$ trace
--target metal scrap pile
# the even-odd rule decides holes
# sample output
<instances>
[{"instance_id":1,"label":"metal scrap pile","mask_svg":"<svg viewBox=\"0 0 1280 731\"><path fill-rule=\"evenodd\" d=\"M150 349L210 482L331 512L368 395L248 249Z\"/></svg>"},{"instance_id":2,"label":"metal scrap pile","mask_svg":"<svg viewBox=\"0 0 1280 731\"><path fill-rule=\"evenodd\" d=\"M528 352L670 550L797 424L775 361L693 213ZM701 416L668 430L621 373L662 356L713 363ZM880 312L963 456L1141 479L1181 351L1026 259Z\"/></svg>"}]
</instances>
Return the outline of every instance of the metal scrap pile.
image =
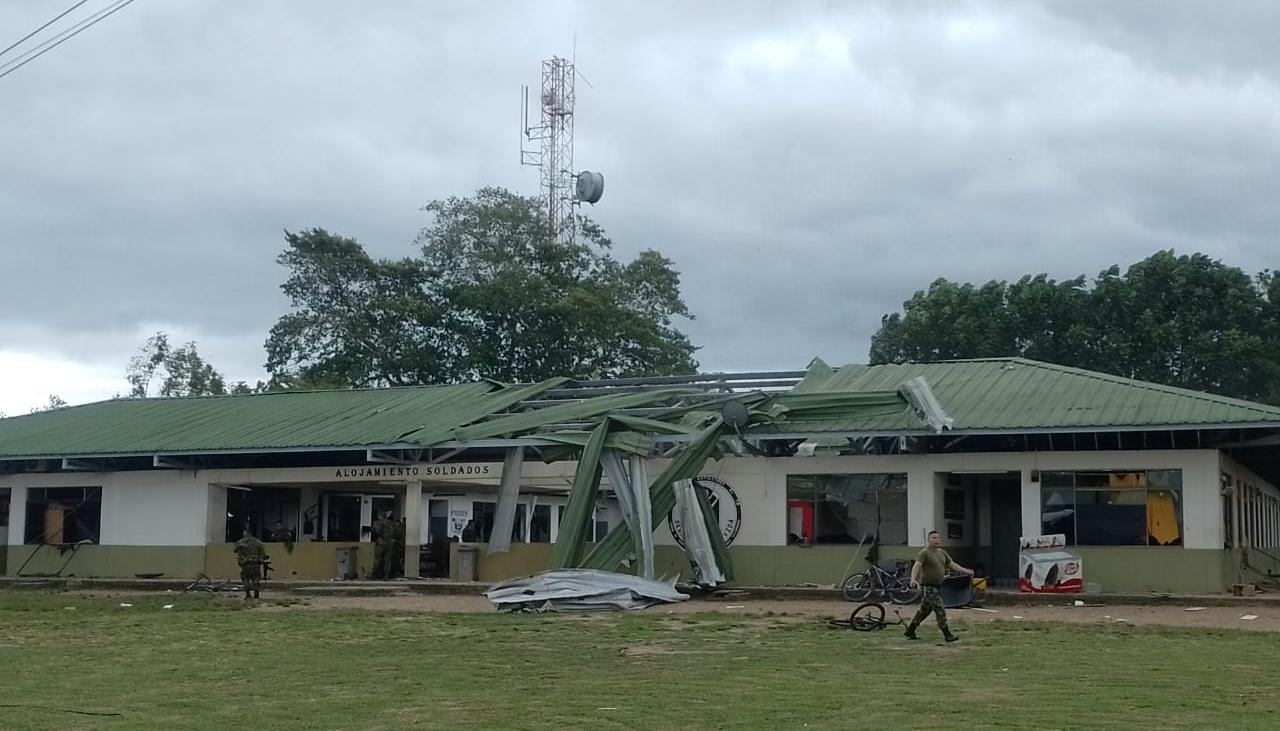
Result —
<instances>
[{"instance_id":1,"label":"metal scrap pile","mask_svg":"<svg viewBox=\"0 0 1280 731\"><path fill-rule=\"evenodd\" d=\"M486 597L496 605L499 610L516 611L581 611L642 609L662 603L676 603L690 598L675 589L674 582L657 581L619 573L582 569L567 569L550 571L501 583L486 593Z\"/></svg>"}]
</instances>

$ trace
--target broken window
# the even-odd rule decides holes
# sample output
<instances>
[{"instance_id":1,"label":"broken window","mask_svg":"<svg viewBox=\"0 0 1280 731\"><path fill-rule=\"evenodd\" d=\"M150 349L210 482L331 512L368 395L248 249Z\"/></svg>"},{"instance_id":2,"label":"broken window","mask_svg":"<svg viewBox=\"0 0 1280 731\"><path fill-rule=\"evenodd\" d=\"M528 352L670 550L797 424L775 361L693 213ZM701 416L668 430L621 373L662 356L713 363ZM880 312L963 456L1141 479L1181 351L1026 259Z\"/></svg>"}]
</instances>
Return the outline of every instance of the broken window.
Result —
<instances>
[{"instance_id":1,"label":"broken window","mask_svg":"<svg viewBox=\"0 0 1280 731\"><path fill-rule=\"evenodd\" d=\"M300 493L297 489L261 487L235 487L228 490L225 538L229 544L241 538L247 526L251 534L263 541L277 540L282 533L295 541L300 534L299 518L300 508ZM359 540L359 497L351 497L355 501L353 522L349 511L335 513L335 507L342 496L332 495L330 499L330 513L329 540ZM334 537L339 535L356 537Z\"/></svg>"},{"instance_id":2,"label":"broken window","mask_svg":"<svg viewBox=\"0 0 1280 731\"><path fill-rule=\"evenodd\" d=\"M327 503L325 533L325 540L336 542L356 542L361 539L362 519L361 495L352 495L331 494L325 496Z\"/></svg>"},{"instance_id":3,"label":"broken window","mask_svg":"<svg viewBox=\"0 0 1280 731\"><path fill-rule=\"evenodd\" d=\"M472 517L474 521L478 536L477 542L490 542L496 517L497 503L487 501L474 501ZM512 528L511 543L525 543L527 514L528 506L524 503L517 503ZM549 523L549 512L547 516Z\"/></svg>"},{"instance_id":4,"label":"broken window","mask_svg":"<svg viewBox=\"0 0 1280 731\"><path fill-rule=\"evenodd\" d=\"M1042 473L1042 534L1064 534L1069 545L1125 546L1130 545L1182 545L1181 470L1128 471L1052 471Z\"/></svg>"},{"instance_id":5,"label":"broken window","mask_svg":"<svg viewBox=\"0 0 1280 731\"><path fill-rule=\"evenodd\" d=\"M491 537L493 525L496 515L496 503L484 501L474 501L472 505L472 519L477 535L476 541L488 543Z\"/></svg>"},{"instance_id":6,"label":"broken window","mask_svg":"<svg viewBox=\"0 0 1280 731\"><path fill-rule=\"evenodd\" d=\"M905 474L838 474L834 475L787 475L787 517L788 543L857 543L863 540L876 541L883 545L907 545L907 499Z\"/></svg>"},{"instance_id":7,"label":"broken window","mask_svg":"<svg viewBox=\"0 0 1280 731\"><path fill-rule=\"evenodd\" d=\"M544 504L534 506L530 526L530 543L547 543L551 542L551 506Z\"/></svg>"},{"instance_id":8,"label":"broken window","mask_svg":"<svg viewBox=\"0 0 1280 731\"><path fill-rule=\"evenodd\" d=\"M27 491L26 516L24 543L29 544L44 544L99 543L100 533L102 487L61 487L57 488L32 488Z\"/></svg>"}]
</instances>

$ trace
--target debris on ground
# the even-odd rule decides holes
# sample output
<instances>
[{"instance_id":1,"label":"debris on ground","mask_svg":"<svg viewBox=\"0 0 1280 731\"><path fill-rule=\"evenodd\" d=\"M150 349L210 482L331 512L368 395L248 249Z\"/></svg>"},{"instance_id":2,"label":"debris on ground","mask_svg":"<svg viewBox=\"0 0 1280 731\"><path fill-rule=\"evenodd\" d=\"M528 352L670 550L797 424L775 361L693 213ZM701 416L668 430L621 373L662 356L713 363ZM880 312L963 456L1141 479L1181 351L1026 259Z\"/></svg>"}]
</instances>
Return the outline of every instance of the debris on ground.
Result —
<instances>
[{"instance_id":1,"label":"debris on ground","mask_svg":"<svg viewBox=\"0 0 1280 731\"><path fill-rule=\"evenodd\" d=\"M1197 611L1201 611L1206 608L1202 606L1196 606L1194 607L1188 607L1184 608L1184 611L1192 612Z\"/></svg>"},{"instance_id":2,"label":"debris on ground","mask_svg":"<svg viewBox=\"0 0 1280 731\"><path fill-rule=\"evenodd\" d=\"M1251 614L1247 614L1240 617L1241 620L1250 621L1258 619L1258 615Z\"/></svg>"},{"instance_id":3,"label":"debris on ground","mask_svg":"<svg viewBox=\"0 0 1280 731\"><path fill-rule=\"evenodd\" d=\"M676 590L674 582L652 580L626 574L588 569L559 569L510 580L496 585L484 595L501 611L587 611L641 609L664 603L673 603L686 600L690 597Z\"/></svg>"}]
</instances>

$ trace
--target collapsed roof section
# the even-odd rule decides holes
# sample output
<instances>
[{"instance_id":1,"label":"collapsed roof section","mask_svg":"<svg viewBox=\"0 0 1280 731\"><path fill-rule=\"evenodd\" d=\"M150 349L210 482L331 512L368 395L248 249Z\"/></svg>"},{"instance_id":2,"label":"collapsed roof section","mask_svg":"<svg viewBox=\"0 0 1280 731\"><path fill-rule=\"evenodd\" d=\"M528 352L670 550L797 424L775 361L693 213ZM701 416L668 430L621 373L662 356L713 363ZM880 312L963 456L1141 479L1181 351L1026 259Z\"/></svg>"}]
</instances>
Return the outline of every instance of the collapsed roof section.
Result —
<instances>
[{"instance_id":1,"label":"collapsed roof section","mask_svg":"<svg viewBox=\"0 0 1280 731\"><path fill-rule=\"evenodd\" d=\"M650 454L659 446L686 443L699 433L709 414L718 414L729 405L750 415L732 423L736 450L748 449L754 430L781 428L795 419L811 423L836 418L906 417L920 429L926 424L911 413L924 403L912 388L801 394L792 391L804 372L773 372L572 382L562 378L518 386L487 382L445 386L343 391L287 392L234 396L111 400L0 420L0 472L131 469L239 466L253 455L348 453L376 462L414 462L446 459L475 449L537 446L546 460L570 458L587 445L591 432L605 419L611 420L607 447L631 454Z\"/></svg>"}]
</instances>

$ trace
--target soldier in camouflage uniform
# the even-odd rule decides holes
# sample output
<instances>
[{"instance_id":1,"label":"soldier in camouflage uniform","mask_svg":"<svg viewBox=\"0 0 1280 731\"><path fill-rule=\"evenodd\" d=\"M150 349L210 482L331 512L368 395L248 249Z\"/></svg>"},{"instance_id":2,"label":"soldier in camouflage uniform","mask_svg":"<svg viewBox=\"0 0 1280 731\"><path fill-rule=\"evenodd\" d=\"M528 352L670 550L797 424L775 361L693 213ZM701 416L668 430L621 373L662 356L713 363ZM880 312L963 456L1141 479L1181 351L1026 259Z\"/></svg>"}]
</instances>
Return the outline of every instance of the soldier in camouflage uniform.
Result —
<instances>
[{"instance_id":1,"label":"soldier in camouflage uniform","mask_svg":"<svg viewBox=\"0 0 1280 731\"><path fill-rule=\"evenodd\" d=\"M261 579L263 565L268 559L265 549L265 545L252 534L246 526L242 537L234 544L234 551L240 568L241 578L246 600L260 598Z\"/></svg>"},{"instance_id":2,"label":"soldier in camouflage uniform","mask_svg":"<svg viewBox=\"0 0 1280 731\"><path fill-rule=\"evenodd\" d=\"M373 534L375 553L373 570L374 578L385 580L391 578L392 568L392 551L394 539L394 526L391 517L391 511L387 511L376 520L373 526Z\"/></svg>"},{"instance_id":3,"label":"soldier in camouflage uniform","mask_svg":"<svg viewBox=\"0 0 1280 731\"><path fill-rule=\"evenodd\" d=\"M393 536L391 552L392 575L398 577L404 575L404 567L406 547L405 545L407 530L406 523L406 519L403 517L393 523Z\"/></svg>"},{"instance_id":4,"label":"soldier in camouflage uniform","mask_svg":"<svg viewBox=\"0 0 1280 731\"><path fill-rule=\"evenodd\" d=\"M940 548L940 534L936 531L931 531L928 535L928 547L920 551L912 567L911 578L912 586L921 586L923 590L920 608L907 627L904 634L908 639L917 640L916 630L931 612L935 614L937 623L947 642L953 642L959 639L949 629L946 613L941 596L941 587L948 568L965 575L972 576L974 572L956 563L945 550Z\"/></svg>"}]
</instances>

